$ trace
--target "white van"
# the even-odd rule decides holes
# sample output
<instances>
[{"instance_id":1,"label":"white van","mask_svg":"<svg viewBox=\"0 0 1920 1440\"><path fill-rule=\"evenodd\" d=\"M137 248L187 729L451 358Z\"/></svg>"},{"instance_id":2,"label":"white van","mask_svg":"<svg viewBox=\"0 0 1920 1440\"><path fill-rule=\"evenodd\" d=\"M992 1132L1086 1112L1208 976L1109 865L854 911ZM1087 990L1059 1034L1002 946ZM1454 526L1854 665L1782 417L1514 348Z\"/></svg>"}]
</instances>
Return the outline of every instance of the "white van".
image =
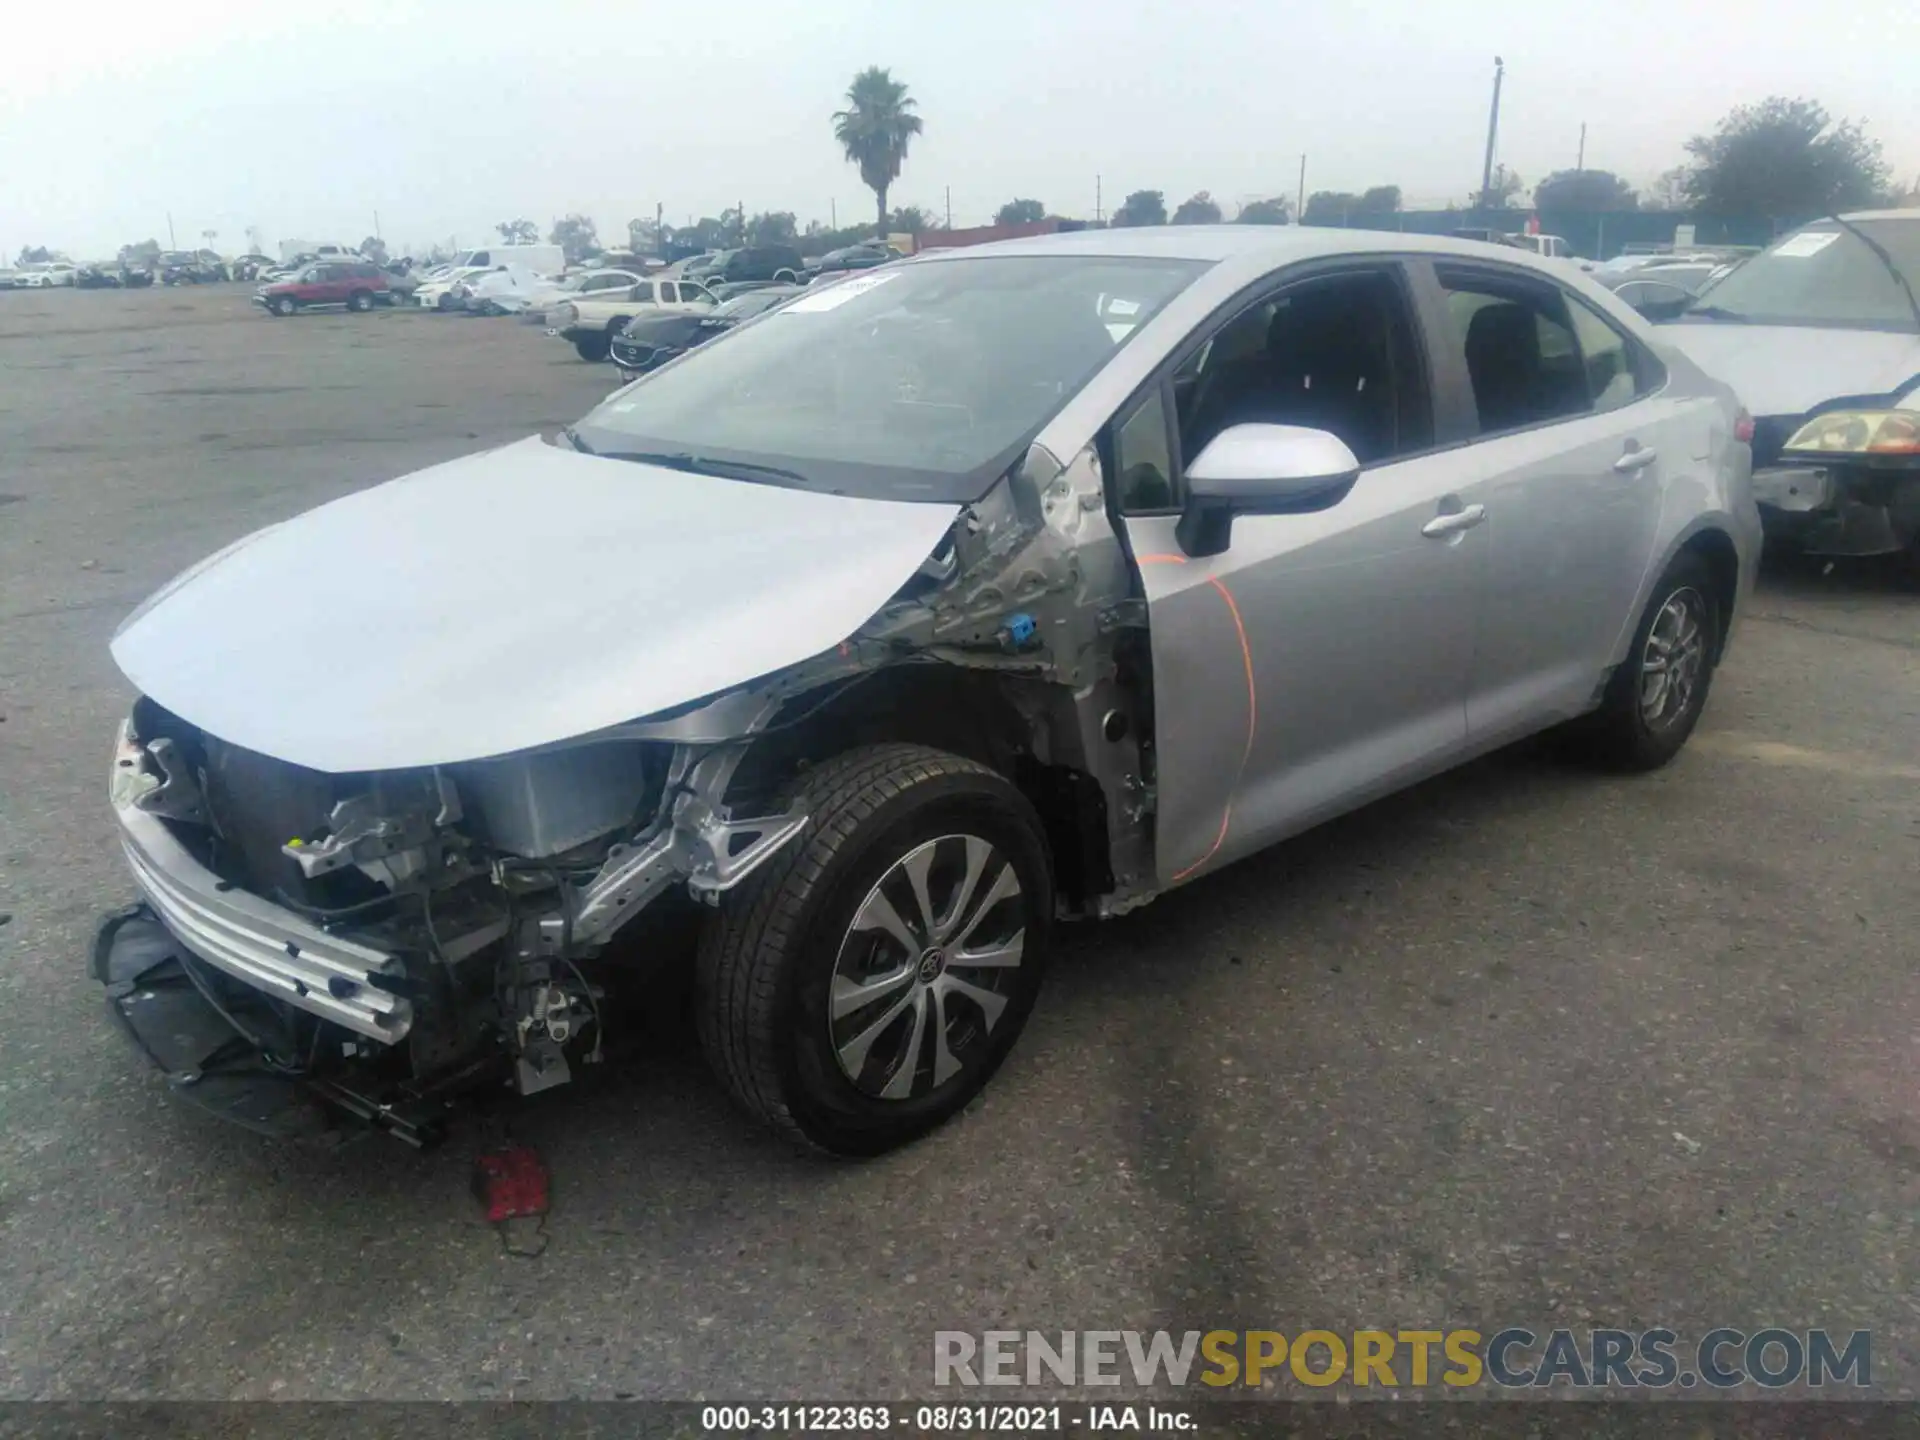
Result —
<instances>
[{"instance_id":1,"label":"white van","mask_svg":"<svg viewBox=\"0 0 1920 1440\"><path fill-rule=\"evenodd\" d=\"M565 268L564 250L557 244L511 244L471 250L456 257L453 263L455 270L490 270L505 266L515 266L539 275L559 275Z\"/></svg>"}]
</instances>

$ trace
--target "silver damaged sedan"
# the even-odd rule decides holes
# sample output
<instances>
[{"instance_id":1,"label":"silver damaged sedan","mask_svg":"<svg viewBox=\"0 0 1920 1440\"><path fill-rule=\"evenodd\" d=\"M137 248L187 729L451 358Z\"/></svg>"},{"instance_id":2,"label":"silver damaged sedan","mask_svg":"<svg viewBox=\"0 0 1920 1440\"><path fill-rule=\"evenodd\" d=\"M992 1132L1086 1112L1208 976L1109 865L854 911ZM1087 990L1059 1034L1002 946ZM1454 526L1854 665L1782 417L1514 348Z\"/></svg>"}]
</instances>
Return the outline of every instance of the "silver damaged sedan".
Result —
<instances>
[{"instance_id":1,"label":"silver damaged sedan","mask_svg":"<svg viewBox=\"0 0 1920 1440\"><path fill-rule=\"evenodd\" d=\"M812 1148L859 1157L912 1140L964 1106L1008 1055L1034 1006L1055 920L1113 916L1383 794L1549 726L1580 756L1629 772L1670 761L1697 722L1758 559L1747 417L1731 395L1584 276L1503 246L1319 228L1185 227L1082 232L932 254L806 293L619 391L552 442L535 437L366 490L240 540L148 599L114 637L113 656L142 695L118 736L111 800L142 901L102 927L93 962L117 1012L181 1095L263 1130L330 1136L368 1127L427 1144L457 1096L481 1084L542 1091L637 1042L690 966L692 1016L721 1082L753 1117Z\"/></svg>"}]
</instances>

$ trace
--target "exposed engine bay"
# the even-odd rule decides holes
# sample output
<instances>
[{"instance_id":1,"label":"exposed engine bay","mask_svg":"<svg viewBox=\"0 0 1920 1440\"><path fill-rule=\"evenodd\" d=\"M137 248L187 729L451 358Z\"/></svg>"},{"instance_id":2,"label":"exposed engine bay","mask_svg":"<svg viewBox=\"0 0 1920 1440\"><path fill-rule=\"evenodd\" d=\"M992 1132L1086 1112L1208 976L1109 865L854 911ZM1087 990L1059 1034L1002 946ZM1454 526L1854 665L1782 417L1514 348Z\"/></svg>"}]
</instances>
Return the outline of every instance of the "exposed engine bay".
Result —
<instances>
[{"instance_id":1,"label":"exposed engine bay","mask_svg":"<svg viewBox=\"0 0 1920 1440\"><path fill-rule=\"evenodd\" d=\"M1099 455L1090 447L1066 466L1038 446L980 501L963 509L947 537L886 606L836 648L793 667L656 715L514 754L413 769L328 774L238 747L143 697L122 730L111 789L129 859L152 912L179 944L179 971L280 1074L314 1083L339 1107L412 1140L430 1138L406 1107L464 1085L501 1081L524 1096L564 1084L606 1054L621 992L667 958L615 942L670 894L710 907L807 828L807 809L785 797L794 774L862 736L920 739L983 760L1017 781L1044 820L1058 868L1058 908L1072 914L1116 914L1154 895L1152 706L1143 601L1104 506Z\"/></svg>"}]
</instances>

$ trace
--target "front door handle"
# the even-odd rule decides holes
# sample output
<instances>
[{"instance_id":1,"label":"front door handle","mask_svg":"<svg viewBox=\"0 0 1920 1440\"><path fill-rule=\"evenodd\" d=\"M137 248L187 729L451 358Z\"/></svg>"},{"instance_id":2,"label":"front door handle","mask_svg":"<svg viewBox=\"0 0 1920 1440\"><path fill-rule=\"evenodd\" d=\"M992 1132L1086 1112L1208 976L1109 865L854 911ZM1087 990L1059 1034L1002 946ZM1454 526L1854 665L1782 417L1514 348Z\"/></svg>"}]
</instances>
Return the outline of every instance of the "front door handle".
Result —
<instances>
[{"instance_id":1,"label":"front door handle","mask_svg":"<svg viewBox=\"0 0 1920 1440\"><path fill-rule=\"evenodd\" d=\"M1439 514L1424 525L1421 533L1427 537L1442 538L1471 529L1484 521L1486 514L1484 505L1474 504L1458 510Z\"/></svg>"},{"instance_id":2,"label":"front door handle","mask_svg":"<svg viewBox=\"0 0 1920 1440\"><path fill-rule=\"evenodd\" d=\"M1612 468L1618 473L1633 473L1643 469L1657 461L1657 452L1649 448L1645 448L1629 441L1629 447L1613 464Z\"/></svg>"}]
</instances>

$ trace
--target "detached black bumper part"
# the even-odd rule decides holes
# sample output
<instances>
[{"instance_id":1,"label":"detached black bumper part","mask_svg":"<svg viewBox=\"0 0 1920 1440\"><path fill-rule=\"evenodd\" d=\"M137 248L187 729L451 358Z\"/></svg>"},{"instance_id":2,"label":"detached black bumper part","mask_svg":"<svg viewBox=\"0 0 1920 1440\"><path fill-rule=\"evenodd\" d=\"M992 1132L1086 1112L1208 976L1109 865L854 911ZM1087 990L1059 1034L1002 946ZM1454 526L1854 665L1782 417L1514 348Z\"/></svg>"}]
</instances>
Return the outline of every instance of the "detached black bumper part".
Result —
<instances>
[{"instance_id":1,"label":"detached black bumper part","mask_svg":"<svg viewBox=\"0 0 1920 1440\"><path fill-rule=\"evenodd\" d=\"M135 1046L163 1076L172 1095L217 1117L270 1138L329 1148L380 1129L418 1148L440 1140L453 1108L448 1097L431 1099L351 1086L309 1072L322 1041L317 1020L303 1028L267 999L230 979L182 946L146 904L107 916L95 936L91 966L94 977L105 987L109 1011Z\"/></svg>"}]
</instances>

